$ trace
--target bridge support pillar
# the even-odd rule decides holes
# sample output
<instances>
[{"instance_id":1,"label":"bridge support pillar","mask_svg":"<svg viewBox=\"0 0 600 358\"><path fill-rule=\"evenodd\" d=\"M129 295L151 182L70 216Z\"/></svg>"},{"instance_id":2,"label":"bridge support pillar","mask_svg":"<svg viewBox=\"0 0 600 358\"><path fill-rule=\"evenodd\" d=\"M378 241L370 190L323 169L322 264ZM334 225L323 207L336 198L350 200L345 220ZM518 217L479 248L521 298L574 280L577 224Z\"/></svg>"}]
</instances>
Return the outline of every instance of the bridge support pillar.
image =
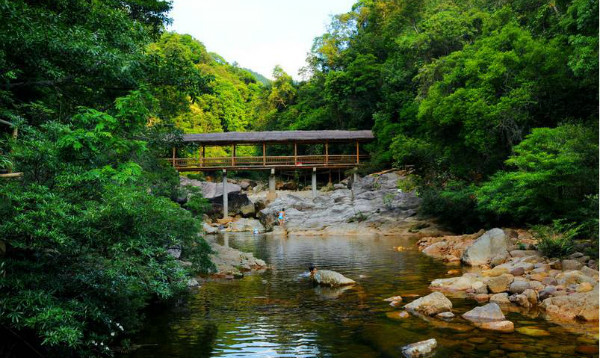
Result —
<instances>
[{"instance_id":1,"label":"bridge support pillar","mask_svg":"<svg viewBox=\"0 0 600 358\"><path fill-rule=\"evenodd\" d=\"M228 217L228 201L227 182L227 171L225 168L223 171L223 217L226 218Z\"/></svg>"},{"instance_id":2,"label":"bridge support pillar","mask_svg":"<svg viewBox=\"0 0 600 358\"><path fill-rule=\"evenodd\" d=\"M355 167L353 171L353 186L354 188L354 184L358 182L359 178L358 172L358 168Z\"/></svg>"},{"instance_id":3,"label":"bridge support pillar","mask_svg":"<svg viewBox=\"0 0 600 358\"><path fill-rule=\"evenodd\" d=\"M267 200L273 200L277 197L276 192L276 184L275 169L271 169L270 175L269 178L269 192L267 196Z\"/></svg>"},{"instance_id":4,"label":"bridge support pillar","mask_svg":"<svg viewBox=\"0 0 600 358\"><path fill-rule=\"evenodd\" d=\"M312 195L314 199L317 195L317 184L316 169L317 168L313 167L312 174Z\"/></svg>"}]
</instances>

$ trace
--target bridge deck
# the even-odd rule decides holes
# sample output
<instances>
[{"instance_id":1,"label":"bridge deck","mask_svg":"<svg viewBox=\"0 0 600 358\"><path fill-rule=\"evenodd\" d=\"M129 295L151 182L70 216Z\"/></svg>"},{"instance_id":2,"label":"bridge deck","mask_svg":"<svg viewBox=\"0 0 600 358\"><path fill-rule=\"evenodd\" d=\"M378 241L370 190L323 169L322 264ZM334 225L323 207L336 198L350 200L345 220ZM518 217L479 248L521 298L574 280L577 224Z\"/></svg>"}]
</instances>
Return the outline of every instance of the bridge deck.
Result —
<instances>
[{"instance_id":1,"label":"bridge deck","mask_svg":"<svg viewBox=\"0 0 600 358\"><path fill-rule=\"evenodd\" d=\"M327 169L347 169L359 166L361 161L367 161L368 155L298 155L296 156L266 156L232 157L182 158L172 158L166 159L179 171L207 171L223 169L234 170L261 170L276 169L311 170L312 168Z\"/></svg>"}]
</instances>

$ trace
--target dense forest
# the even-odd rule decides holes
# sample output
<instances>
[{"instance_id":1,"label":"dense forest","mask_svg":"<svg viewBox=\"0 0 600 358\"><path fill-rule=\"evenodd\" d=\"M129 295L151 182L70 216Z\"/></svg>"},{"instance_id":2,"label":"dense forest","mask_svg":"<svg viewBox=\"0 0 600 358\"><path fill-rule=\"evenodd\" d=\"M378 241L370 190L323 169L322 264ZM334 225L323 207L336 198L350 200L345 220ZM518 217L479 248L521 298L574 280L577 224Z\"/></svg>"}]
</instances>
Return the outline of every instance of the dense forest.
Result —
<instances>
[{"instance_id":1,"label":"dense forest","mask_svg":"<svg viewBox=\"0 0 600 358\"><path fill-rule=\"evenodd\" d=\"M46 1L14 0L0 3L0 170L23 172L20 179L0 179L0 323L3 336L27 344L34 353L61 357L109 355L142 325L142 309L152 303L168 301L184 291L190 274L212 270L207 243L198 235L204 199L192 189L180 188L177 173L159 160L186 133L265 130L372 129L377 139L368 149L372 158L364 172L412 165L414 183L424 201L422 214L431 215L456 232L469 232L486 226L552 224L559 228L576 228L581 236L598 240L598 4L595 0L534 1L450 0L361 0L347 13L334 16L327 32L315 40L300 82L276 66L270 80L210 52L197 38L165 31L171 4L167 0ZM167 253L170 248L180 248L193 267L183 267ZM183 208L172 200L183 195L191 198Z\"/></svg>"}]
</instances>

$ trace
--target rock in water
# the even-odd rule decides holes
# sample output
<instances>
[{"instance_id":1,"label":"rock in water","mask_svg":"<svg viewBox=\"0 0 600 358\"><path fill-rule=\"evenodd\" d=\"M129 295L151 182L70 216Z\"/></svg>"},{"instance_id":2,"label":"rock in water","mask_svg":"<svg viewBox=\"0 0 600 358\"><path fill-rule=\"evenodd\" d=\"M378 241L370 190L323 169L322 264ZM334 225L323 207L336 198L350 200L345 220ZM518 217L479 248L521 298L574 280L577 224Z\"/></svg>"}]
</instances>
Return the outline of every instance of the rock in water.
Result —
<instances>
[{"instance_id":1,"label":"rock in water","mask_svg":"<svg viewBox=\"0 0 600 358\"><path fill-rule=\"evenodd\" d=\"M494 303L489 303L483 306L476 307L470 311L466 312L462 317L470 321L475 322L481 322L502 321L505 319L504 315L501 310L498 304Z\"/></svg>"},{"instance_id":2,"label":"rock in water","mask_svg":"<svg viewBox=\"0 0 600 358\"><path fill-rule=\"evenodd\" d=\"M430 355L437 346L437 342L434 338L427 340L414 343L408 345L403 347L402 350L404 357L409 358L428 357L426 356Z\"/></svg>"},{"instance_id":3,"label":"rock in water","mask_svg":"<svg viewBox=\"0 0 600 358\"><path fill-rule=\"evenodd\" d=\"M451 311L452 307L452 302L441 293L439 292L434 292L424 297L417 299L410 303L405 306L406 310L412 313L420 313L429 316L435 315L439 313L444 312Z\"/></svg>"},{"instance_id":4,"label":"rock in water","mask_svg":"<svg viewBox=\"0 0 600 358\"><path fill-rule=\"evenodd\" d=\"M508 250L508 239L503 230L497 228L486 232L480 237L468 248L463 252L462 261L468 265L475 266L487 264L494 258L498 256L509 256Z\"/></svg>"},{"instance_id":5,"label":"rock in water","mask_svg":"<svg viewBox=\"0 0 600 358\"><path fill-rule=\"evenodd\" d=\"M476 326L481 329L485 330L489 330L496 331L504 333L510 333L514 332L514 323L510 321L504 320L502 321L484 322L480 323L476 323Z\"/></svg>"},{"instance_id":6,"label":"rock in water","mask_svg":"<svg viewBox=\"0 0 600 358\"><path fill-rule=\"evenodd\" d=\"M326 270L318 270L312 278L317 284L328 286L337 286L350 285L355 283L355 281L346 277L339 273L334 271Z\"/></svg>"}]
</instances>

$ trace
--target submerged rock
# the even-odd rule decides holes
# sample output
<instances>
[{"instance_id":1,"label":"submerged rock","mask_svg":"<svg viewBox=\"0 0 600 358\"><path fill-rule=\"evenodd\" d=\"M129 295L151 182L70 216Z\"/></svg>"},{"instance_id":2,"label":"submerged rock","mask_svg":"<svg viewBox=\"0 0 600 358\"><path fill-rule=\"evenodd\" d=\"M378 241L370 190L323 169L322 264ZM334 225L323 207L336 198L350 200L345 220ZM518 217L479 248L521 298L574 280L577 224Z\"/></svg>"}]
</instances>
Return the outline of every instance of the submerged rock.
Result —
<instances>
[{"instance_id":1,"label":"submerged rock","mask_svg":"<svg viewBox=\"0 0 600 358\"><path fill-rule=\"evenodd\" d=\"M430 316L437 314L442 312L451 311L452 307L452 303L446 296L439 292L434 292L426 296L415 300L409 304L405 305L405 309L412 313L418 313Z\"/></svg>"},{"instance_id":2,"label":"submerged rock","mask_svg":"<svg viewBox=\"0 0 600 358\"><path fill-rule=\"evenodd\" d=\"M520 327L516 329L517 332L527 336L536 337L548 336L552 335L549 332L537 327L531 326L523 326L525 327Z\"/></svg>"},{"instance_id":3,"label":"submerged rock","mask_svg":"<svg viewBox=\"0 0 600 358\"><path fill-rule=\"evenodd\" d=\"M402 348L402 352L405 358L415 358L426 357L432 354L434 350L437 346L437 342L434 338L427 340L418 342L407 345Z\"/></svg>"},{"instance_id":4,"label":"submerged rock","mask_svg":"<svg viewBox=\"0 0 600 358\"><path fill-rule=\"evenodd\" d=\"M514 332L514 323L510 321L506 320L501 320L503 321L481 322L474 324L480 329L496 331L504 333L509 333Z\"/></svg>"}]
</instances>

